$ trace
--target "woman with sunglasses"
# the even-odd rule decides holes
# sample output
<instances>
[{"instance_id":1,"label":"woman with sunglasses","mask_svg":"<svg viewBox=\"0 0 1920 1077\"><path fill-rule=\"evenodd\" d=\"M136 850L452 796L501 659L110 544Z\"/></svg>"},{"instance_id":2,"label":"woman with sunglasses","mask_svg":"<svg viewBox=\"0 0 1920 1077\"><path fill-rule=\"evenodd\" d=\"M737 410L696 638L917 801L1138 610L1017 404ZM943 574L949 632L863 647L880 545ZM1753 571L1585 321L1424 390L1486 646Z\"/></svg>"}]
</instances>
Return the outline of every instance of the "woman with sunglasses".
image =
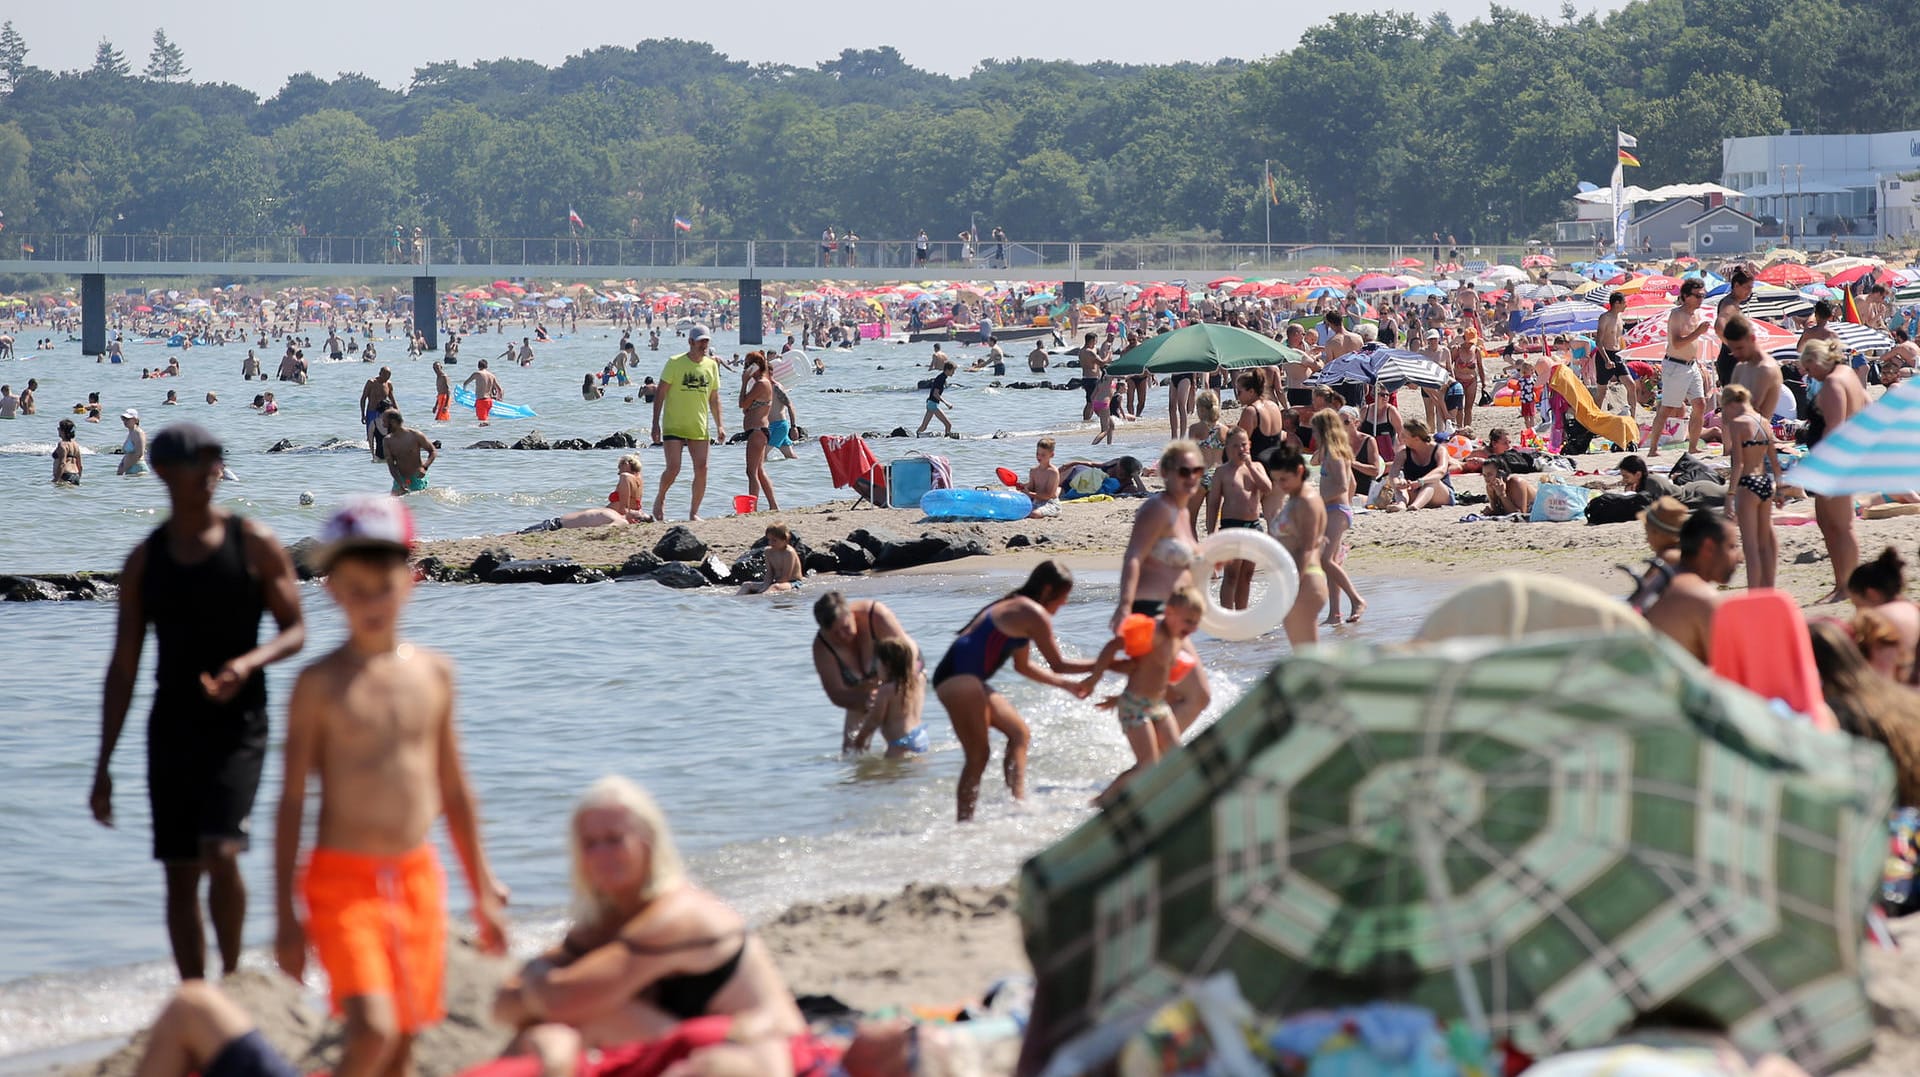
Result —
<instances>
[{"instance_id":1,"label":"woman with sunglasses","mask_svg":"<svg viewBox=\"0 0 1920 1077\"><path fill-rule=\"evenodd\" d=\"M1191 522L1189 505L1200 496L1206 467L1198 444L1181 439L1166 446L1158 465L1164 488L1160 493L1144 501L1137 512L1121 568L1118 600L1111 624L1115 631L1130 612L1158 617L1172 591L1183 584L1201 585L1190 575L1199 544ZM1207 706L1211 696L1204 669L1197 665L1191 674L1169 687L1166 699L1173 710L1179 728L1183 733Z\"/></svg>"}]
</instances>

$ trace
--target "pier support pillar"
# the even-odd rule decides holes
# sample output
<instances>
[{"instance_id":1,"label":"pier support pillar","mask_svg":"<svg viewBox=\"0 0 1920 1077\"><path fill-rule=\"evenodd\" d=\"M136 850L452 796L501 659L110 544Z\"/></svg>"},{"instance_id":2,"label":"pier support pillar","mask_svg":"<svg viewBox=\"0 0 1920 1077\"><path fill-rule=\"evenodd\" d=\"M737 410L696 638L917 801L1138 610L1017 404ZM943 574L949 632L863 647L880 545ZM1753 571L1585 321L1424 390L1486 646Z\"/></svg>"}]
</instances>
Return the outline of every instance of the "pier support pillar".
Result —
<instances>
[{"instance_id":1,"label":"pier support pillar","mask_svg":"<svg viewBox=\"0 0 1920 1077\"><path fill-rule=\"evenodd\" d=\"M82 352L85 356L102 356L107 352L105 274L88 273L81 276L81 330Z\"/></svg>"},{"instance_id":2,"label":"pier support pillar","mask_svg":"<svg viewBox=\"0 0 1920 1077\"><path fill-rule=\"evenodd\" d=\"M437 278L430 276L415 276L413 280L414 320L416 331L424 338L426 350L438 351L441 346L438 337L439 327L438 323Z\"/></svg>"},{"instance_id":3,"label":"pier support pillar","mask_svg":"<svg viewBox=\"0 0 1920 1077\"><path fill-rule=\"evenodd\" d=\"M743 346L760 346L763 342L763 310L760 279L741 279L739 283L739 298L737 311L739 343Z\"/></svg>"}]
</instances>

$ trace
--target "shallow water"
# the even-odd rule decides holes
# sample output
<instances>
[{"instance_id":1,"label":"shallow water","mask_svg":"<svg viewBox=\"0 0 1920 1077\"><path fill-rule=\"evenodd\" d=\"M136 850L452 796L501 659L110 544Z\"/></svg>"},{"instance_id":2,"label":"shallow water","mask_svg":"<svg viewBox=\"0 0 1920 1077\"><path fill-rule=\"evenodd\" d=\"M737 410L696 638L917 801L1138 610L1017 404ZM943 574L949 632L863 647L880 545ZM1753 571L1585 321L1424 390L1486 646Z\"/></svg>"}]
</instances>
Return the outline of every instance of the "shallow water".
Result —
<instances>
[{"instance_id":1,"label":"shallow water","mask_svg":"<svg viewBox=\"0 0 1920 1077\"><path fill-rule=\"evenodd\" d=\"M928 694L929 758L905 765L850 764L837 756L840 715L817 688L809 654L814 594L768 600L621 582L562 588L423 585L408 615L408 634L456 659L462 694L458 718L492 861L513 890L516 939L522 949L552 939L565 905L564 823L571 801L592 778L615 771L643 781L662 801L699 879L757 917L804 899L894 889L911 881L1006 882L1021 862L1088 816L1088 799L1132 759L1110 713L1006 673L996 682L1034 726L1028 803L1014 806L990 768L976 824L951 823L959 750L936 698ZM0 1057L126 1033L146 1020L172 983L142 778L152 647L116 761L118 829L99 829L85 808L115 607L102 603L0 605L0 662L8 683L0 723L0 991ZM216 427L234 449L229 504L266 519L288 540L311 532L322 510L301 510L293 494L313 489L322 505L351 491L385 489L385 471L353 453L264 455L272 440L357 436L351 412L366 367L320 366L316 386L274 386L288 410L268 418L239 407L238 350L189 352L183 397L217 385L224 403L179 409ZM156 521L164 500L156 482L99 475L79 490L52 491L42 456L0 452L0 485L7 493L0 571L112 567ZM604 498L614 453L453 453L434 473L439 493L412 501L427 535L490 533ZM817 431L885 428L917 418L923 348L871 346L798 386L802 422ZM646 423L638 405L578 400L579 374L612 353L613 335L543 352L533 371L503 371L509 393L544 412L534 423L496 423L489 436L597 436ZM852 595L882 597L934 659L974 611L1017 581L1003 572L835 581ZM987 392L979 375L956 395L964 430L1038 430L1078 418L1079 393ZM165 394L127 368L101 368L70 357L28 361L49 406L101 386L110 412ZM271 758L255 813L256 848L242 860L251 892L248 963L264 966L271 924L270 821L280 787L278 755ZM1201 640L1216 699L1209 721L1288 649L1278 635L1240 645ZM1365 636L1405 639L1435 591L1434 584L1369 578L1360 570L1371 601ZM1089 572L1059 622L1070 650L1089 654L1103 642L1117 583L1113 572ZM1031 442L941 441L964 481L982 481L993 464L1024 465ZM310 631L306 660L340 642L340 620L321 590L302 587ZM828 497L820 461L807 450L775 472L801 502ZM716 498L738 491L739 448L718 450ZM276 738L295 662L270 672ZM397 361L403 408L432 375ZM469 414L442 435L453 446L483 437ZM1151 452L1163 428L1150 419L1133 444ZM45 414L0 432L50 430L56 415ZM89 446L107 446L106 423L81 435ZM818 393L836 384L869 389L861 393Z\"/></svg>"},{"instance_id":2,"label":"shallow water","mask_svg":"<svg viewBox=\"0 0 1920 1077\"><path fill-rule=\"evenodd\" d=\"M313 370L309 385L240 380L244 346L187 350L135 344L119 367L82 358L75 343L59 350L0 365L0 380L19 391L30 377L39 380L40 414L0 423L0 482L7 525L0 537L0 572L112 569L165 512L165 491L155 479L114 476L124 432L118 414L137 407L149 433L183 418L206 425L225 441L237 481L223 488L222 504L265 521L288 543L313 532L332 505L351 494L386 492L388 470L367 455L356 405L363 385L379 365L315 361L320 348L306 349ZM550 441L577 437L593 442L627 429L646 442L652 406L625 400L632 387L589 403L580 397L582 376L600 371L618 349L619 331L596 326L538 348L529 369L490 360L511 402L532 405L538 417L478 424L472 410L455 407L448 423L431 422L434 381L429 359L408 360L398 339L380 342L406 420L442 443L444 454L431 472L432 490L409 499L422 537L449 538L511 531L562 512L603 505L615 482L618 452L464 451L479 440L512 441L535 430ZM1096 428L1080 426L1081 393L990 388L991 372L957 375L949 389L950 417L962 439L874 442L882 460L917 449L950 456L961 485L991 483L995 466L1031 467L1033 435L1061 429L1062 458L1082 452ZM930 345L871 344L819 353L828 371L794 376L790 389L800 425L815 435L915 429L921 421ZM49 482L57 422L90 392L101 393L103 421L80 425L79 441L90 452L83 486L57 489ZM783 504L798 506L834 498L820 449L810 441L796 446L797 460L769 459L770 474ZM744 446L715 446L704 515L728 513L734 495L745 493ZM1152 455L1164 440L1164 390L1158 390L1154 410L1162 418L1122 427L1128 450ZM456 384L506 344L502 334L468 337L460 364L447 368ZM641 335L636 385L686 345L670 335L651 353ZM729 435L739 430L738 374L723 371L722 397ZM142 365L162 368L169 356L181 356L184 374L177 378L141 380ZM687 469L669 496L669 515L685 517L691 474ZM643 448L648 497L663 466L662 449ZM247 407L255 394L274 391L280 410L270 417ZM985 352L976 346L944 346L963 368ZM733 333L715 334L716 354L742 354ZM1023 357L1010 363L1005 381L1029 380ZM278 367L279 343L261 355L267 369ZM267 454L281 439L294 441L300 451ZM1078 371L1054 369L1048 376L1062 384ZM317 449L331 437L349 442L333 451ZM177 392L181 405L162 405L168 390ZM315 494L315 506L299 505L302 491Z\"/></svg>"}]
</instances>

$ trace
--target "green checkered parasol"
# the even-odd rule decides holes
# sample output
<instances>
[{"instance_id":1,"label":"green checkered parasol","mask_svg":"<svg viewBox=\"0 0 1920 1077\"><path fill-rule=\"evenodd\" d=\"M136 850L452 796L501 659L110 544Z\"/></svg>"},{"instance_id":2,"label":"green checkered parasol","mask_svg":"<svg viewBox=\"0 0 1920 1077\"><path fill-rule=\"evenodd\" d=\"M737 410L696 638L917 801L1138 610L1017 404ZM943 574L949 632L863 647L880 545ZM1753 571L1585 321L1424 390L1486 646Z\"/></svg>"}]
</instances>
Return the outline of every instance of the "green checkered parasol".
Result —
<instances>
[{"instance_id":1,"label":"green checkered parasol","mask_svg":"<svg viewBox=\"0 0 1920 1077\"><path fill-rule=\"evenodd\" d=\"M1251 1003L1271 1015L1390 997L1485 1025L1534 1054L1597 1043L1636 1014L1677 999L1726 1020L1743 1046L1786 1053L1811 1070L1828 1070L1869 1050L1873 1027L1858 969L1862 926L1880 874L1892 772L1880 747L1784 721L1754 696L1714 678L1662 639L1564 635L1529 642L1459 641L1423 651L1327 650L1285 662L1194 742L1130 785L1116 803L1024 866L1020 904L1028 950L1041 986L1027 1056L1044 1058L1067 1037L1168 995L1184 978L1231 969Z\"/></svg>"}]
</instances>

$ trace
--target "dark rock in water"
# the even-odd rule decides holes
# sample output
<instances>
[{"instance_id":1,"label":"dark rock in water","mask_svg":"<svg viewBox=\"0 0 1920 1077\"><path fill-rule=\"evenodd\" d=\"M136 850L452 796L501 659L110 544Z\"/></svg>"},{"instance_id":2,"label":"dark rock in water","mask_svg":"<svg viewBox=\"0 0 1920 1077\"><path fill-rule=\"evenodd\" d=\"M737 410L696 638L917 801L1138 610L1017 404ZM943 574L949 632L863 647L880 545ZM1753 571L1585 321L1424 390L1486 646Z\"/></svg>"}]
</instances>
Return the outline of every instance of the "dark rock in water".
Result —
<instances>
[{"instance_id":1,"label":"dark rock in water","mask_svg":"<svg viewBox=\"0 0 1920 1077\"><path fill-rule=\"evenodd\" d=\"M629 449L637 447L637 441L634 435L629 432L624 431L614 433L594 444L593 448L602 450L611 449Z\"/></svg>"},{"instance_id":2,"label":"dark rock in water","mask_svg":"<svg viewBox=\"0 0 1920 1077\"><path fill-rule=\"evenodd\" d=\"M485 580L492 571L502 565L514 561L516 556L509 550L503 547L489 547L482 550L470 564L468 571L475 579Z\"/></svg>"},{"instance_id":3,"label":"dark rock in water","mask_svg":"<svg viewBox=\"0 0 1920 1077\"><path fill-rule=\"evenodd\" d=\"M655 545L653 552L663 560L673 562L698 562L708 554L708 546L685 526L676 526L669 529Z\"/></svg>"},{"instance_id":4,"label":"dark rock in water","mask_svg":"<svg viewBox=\"0 0 1920 1077\"><path fill-rule=\"evenodd\" d=\"M600 583L611 582L611 577L601 570L582 566L574 576L572 582L577 584Z\"/></svg>"},{"instance_id":5,"label":"dark rock in water","mask_svg":"<svg viewBox=\"0 0 1920 1077\"><path fill-rule=\"evenodd\" d=\"M503 450L508 448L506 443L496 440L483 440L466 447L471 450Z\"/></svg>"},{"instance_id":6,"label":"dark rock in water","mask_svg":"<svg viewBox=\"0 0 1920 1077\"><path fill-rule=\"evenodd\" d=\"M421 579L444 583L461 581L466 578L463 573L436 556L427 556L416 563L416 571Z\"/></svg>"},{"instance_id":7,"label":"dark rock in water","mask_svg":"<svg viewBox=\"0 0 1920 1077\"><path fill-rule=\"evenodd\" d=\"M750 435L746 432L742 431L733 435L728 439L727 444L732 445L744 444L748 439Z\"/></svg>"},{"instance_id":8,"label":"dark rock in water","mask_svg":"<svg viewBox=\"0 0 1920 1077\"><path fill-rule=\"evenodd\" d=\"M1028 535L1022 534L1016 534L1011 536L1006 540L1005 544L1007 548L1021 548L1033 546L1033 541Z\"/></svg>"},{"instance_id":9,"label":"dark rock in water","mask_svg":"<svg viewBox=\"0 0 1920 1077\"><path fill-rule=\"evenodd\" d=\"M887 436L890 438L908 438L914 436L902 426L894 428Z\"/></svg>"},{"instance_id":10,"label":"dark rock in water","mask_svg":"<svg viewBox=\"0 0 1920 1077\"><path fill-rule=\"evenodd\" d=\"M295 443L290 439L281 439L265 450L269 453L281 453L289 451L295 448Z\"/></svg>"},{"instance_id":11,"label":"dark rock in water","mask_svg":"<svg viewBox=\"0 0 1920 1077\"><path fill-rule=\"evenodd\" d=\"M857 528L848 534L847 540L864 548L872 555L877 556L886 545L900 541L899 537L882 529Z\"/></svg>"},{"instance_id":12,"label":"dark rock in water","mask_svg":"<svg viewBox=\"0 0 1920 1077\"><path fill-rule=\"evenodd\" d=\"M707 580L716 585L727 584L735 582L729 567L715 555L709 554L698 563L698 570Z\"/></svg>"},{"instance_id":13,"label":"dark rock in water","mask_svg":"<svg viewBox=\"0 0 1920 1077\"><path fill-rule=\"evenodd\" d=\"M548 451L551 447L538 432L533 432L522 437L510 447L515 450L528 451Z\"/></svg>"},{"instance_id":14,"label":"dark rock in water","mask_svg":"<svg viewBox=\"0 0 1920 1077\"><path fill-rule=\"evenodd\" d=\"M880 432L874 431L864 431L860 436L868 440L878 439L884 436Z\"/></svg>"},{"instance_id":15,"label":"dark rock in water","mask_svg":"<svg viewBox=\"0 0 1920 1077\"><path fill-rule=\"evenodd\" d=\"M668 587L679 589L693 589L708 586L710 581L693 565L681 562L667 562L652 573L649 578Z\"/></svg>"},{"instance_id":16,"label":"dark rock in water","mask_svg":"<svg viewBox=\"0 0 1920 1077\"><path fill-rule=\"evenodd\" d=\"M42 574L38 575L0 575L0 601L20 602L35 601L109 600L116 598L120 592L115 577L109 574Z\"/></svg>"},{"instance_id":17,"label":"dark rock in water","mask_svg":"<svg viewBox=\"0 0 1920 1077\"><path fill-rule=\"evenodd\" d=\"M876 559L875 568L883 571L894 570L954 560L965 557L986 555L989 551L984 543L975 539L963 540L946 536L928 534L915 539L891 543L884 547Z\"/></svg>"},{"instance_id":18,"label":"dark rock in water","mask_svg":"<svg viewBox=\"0 0 1920 1077\"><path fill-rule=\"evenodd\" d=\"M1011 439L1014 435L1004 430L1000 430L991 435L991 440L1002 440Z\"/></svg>"},{"instance_id":19,"label":"dark rock in water","mask_svg":"<svg viewBox=\"0 0 1920 1077\"><path fill-rule=\"evenodd\" d=\"M481 577L484 582L497 584L516 583L554 584L572 582L581 571L581 566L570 558L541 558L537 559L513 560L498 565Z\"/></svg>"},{"instance_id":20,"label":"dark rock in water","mask_svg":"<svg viewBox=\"0 0 1920 1077\"><path fill-rule=\"evenodd\" d=\"M59 588L48 581L28 576L0 576L0 600L11 602L44 601L59 601L66 597Z\"/></svg>"},{"instance_id":21,"label":"dark rock in water","mask_svg":"<svg viewBox=\"0 0 1920 1077\"><path fill-rule=\"evenodd\" d=\"M320 544L316 538L308 536L298 540L286 548L295 569L297 579L304 581L315 578L317 574L312 564L312 559Z\"/></svg>"},{"instance_id":22,"label":"dark rock in water","mask_svg":"<svg viewBox=\"0 0 1920 1077\"><path fill-rule=\"evenodd\" d=\"M652 553L643 551L633 554L623 563L618 572L619 577L641 576L653 573L667 562Z\"/></svg>"},{"instance_id":23,"label":"dark rock in water","mask_svg":"<svg viewBox=\"0 0 1920 1077\"><path fill-rule=\"evenodd\" d=\"M762 547L750 550L734 561L729 574L733 580L742 583L761 580L767 577L766 550Z\"/></svg>"},{"instance_id":24,"label":"dark rock in water","mask_svg":"<svg viewBox=\"0 0 1920 1077\"><path fill-rule=\"evenodd\" d=\"M594 448L592 444L583 439L576 438L557 441L548 446L551 450L562 451L585 451Z\"/></svg>"},{"instance_id":25,"label":"dark rock in water","mask_svg":"<svg viewBox=\"0 0 1920 1077\"><path fill-rule=\"evenodd\" d=\"M803 573L833 572L838 570L839 562L837 555L831 552L823 550L810 551L802 559Z\"/></svg>"},{"instance_id":26,"label":"dark rock in water","mask_svg":"<svg viewBox=\"0 0 1920 1077\"><path fill-rule=\"evenodd\" d=\"M856 574L870 570L874 564L875 552L853 541L839 540L832 545L829 553L833 562L830 570L847 574Z\"/></svg>"}]
</instances>

